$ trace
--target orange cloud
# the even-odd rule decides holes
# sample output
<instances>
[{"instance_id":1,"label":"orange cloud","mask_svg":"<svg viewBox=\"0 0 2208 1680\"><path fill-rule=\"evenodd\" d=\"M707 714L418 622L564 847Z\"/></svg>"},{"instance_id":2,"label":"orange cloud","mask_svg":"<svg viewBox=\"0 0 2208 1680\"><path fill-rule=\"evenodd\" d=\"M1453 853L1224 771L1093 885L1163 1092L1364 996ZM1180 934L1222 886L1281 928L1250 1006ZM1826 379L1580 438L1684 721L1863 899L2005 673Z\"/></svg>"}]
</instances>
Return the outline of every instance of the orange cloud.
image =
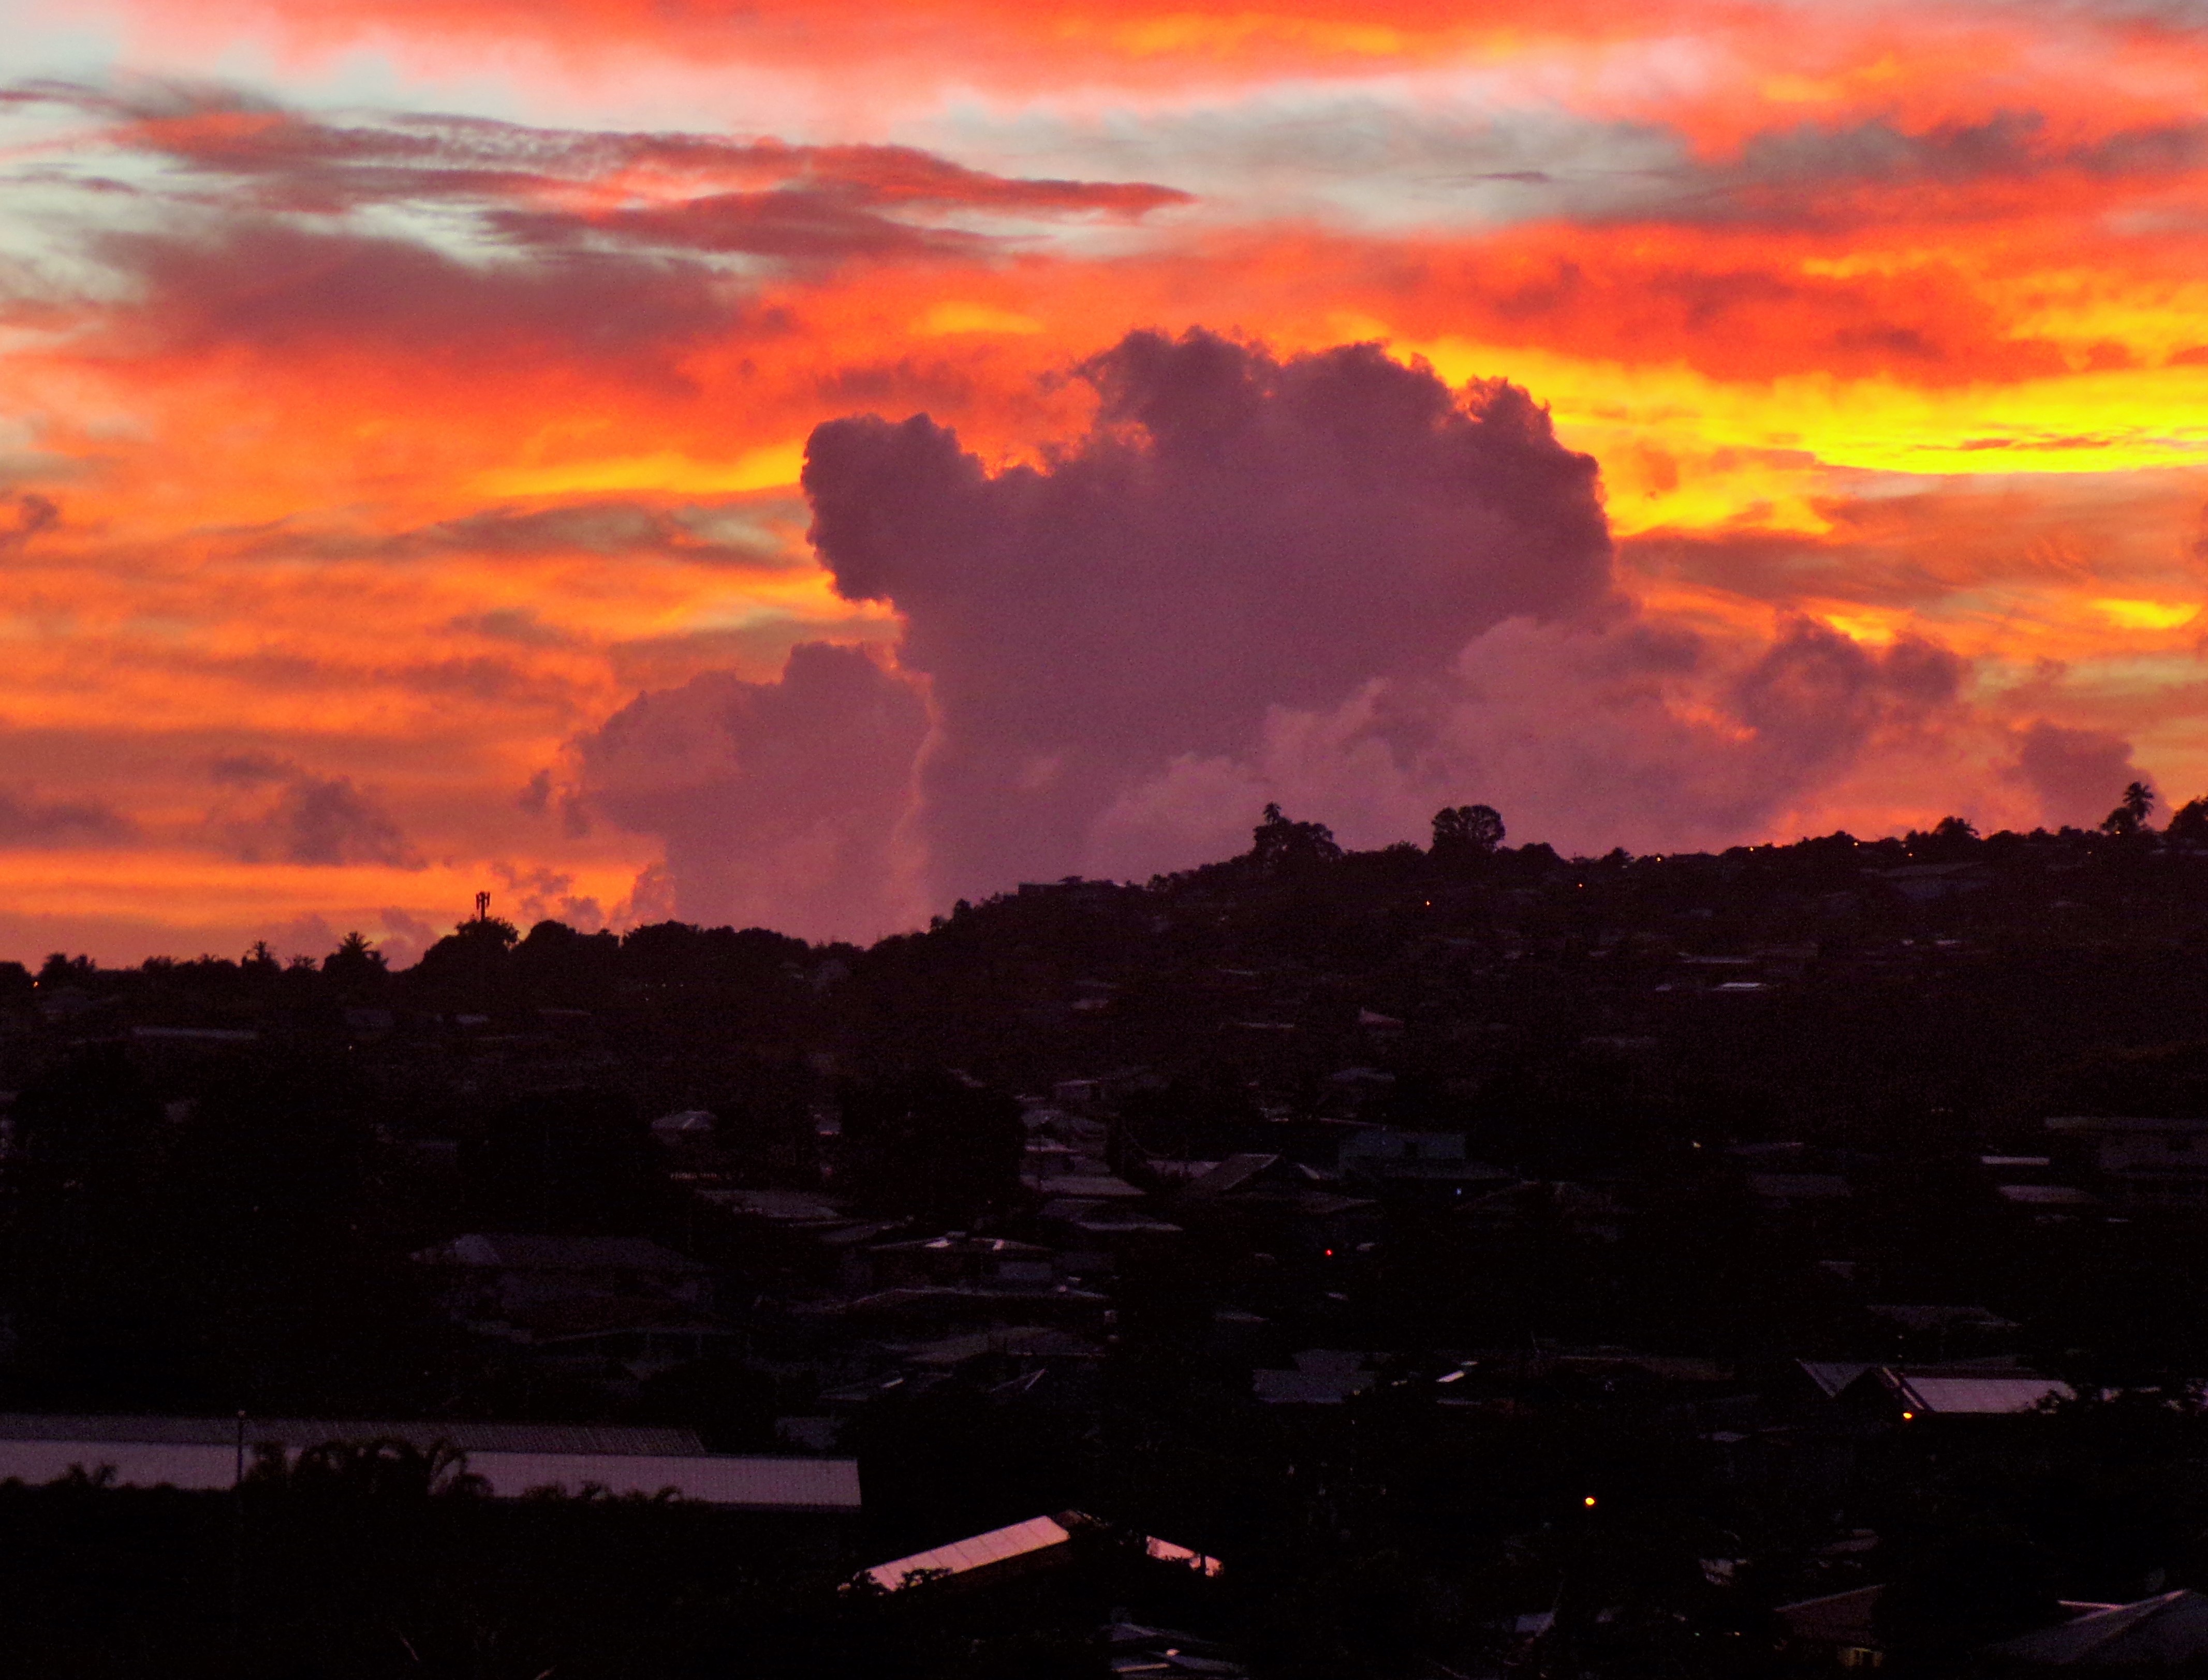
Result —
<instances>
[{"instance_id":1,"label":"orange cloud","mask_svg":"<svg viewBox=\"0 0 2208 1680\"><path fill-rule=\"evenodd\" d=\"M407 80L463 41L511 45L538 122L408 111L321 112L305 97L52 82L5 95L0 170L35 201L0 276L0 878L25 928L81 927L120 957L167 925L225 939L344 907L435 922L501 869L611 914L661 856L649 837L582 821L578 743L649 693L751 695L806 644L896 647L898 610L842 597L807 545L801 441L842 416L931 414L990 468L1049 462L1091 430L1097 398L1068 371L1137 328L1211 328L1293 352L1374 339L1452 383L1507 375L1547 406L1563 444L1597 457L1623 593L1654 646L1486 645L1490 674L1566 669L1619 688L1590 754L1653 738L1638 706L1690 743L1741 729L1724 687L1765 660L1875 694L1897 648L1947 649L1963 674L1921 715L1864 701L1863 760L1742 825L1919 820L1950 795L2008 821L2037 819L2016 743L2042 724L2186 788L2208 782L2197 717L2208 387L2208 46L2143 20L1949 7L1551 4L1481 9L1343 0L1265 9L1016 7L626 6L579 0L177 8L135 5L138 39L181 64L243 39L323 64L373 38ZM782 135L626 127L584 115L593 87L682 87L686 61L815 80L811 125ZM1276 724L1265 762L1348 801L1361 723L1351 704ZM1125 844L1214 798L1219 766L1175 771L1117 815ZM243 855L238 826L261 818L308 837ZM218 771L256 754L284 774L248 790ZM1692 681L1662 663L1692 641Z\"/></svg>"}]
</instances>

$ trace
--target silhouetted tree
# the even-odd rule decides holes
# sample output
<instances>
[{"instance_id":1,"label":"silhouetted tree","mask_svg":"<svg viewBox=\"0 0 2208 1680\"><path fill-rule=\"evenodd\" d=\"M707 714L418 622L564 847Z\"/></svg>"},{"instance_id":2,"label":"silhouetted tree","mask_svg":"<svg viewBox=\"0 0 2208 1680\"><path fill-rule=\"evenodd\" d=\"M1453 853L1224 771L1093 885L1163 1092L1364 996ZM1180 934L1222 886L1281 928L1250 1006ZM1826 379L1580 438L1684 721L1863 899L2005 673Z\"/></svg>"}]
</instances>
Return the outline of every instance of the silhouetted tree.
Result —
<instances>
[{"instance_id":1,"label":"silhouetted tree","mask_svg":"<svg viewBox=\"0 0 2208 1680\"><path fill-rule=\"evenodd\" d=\"M1432 819L1432 854L1437 860L1492 855L1505 837L1505 827L1501 815L1492 807L1481 803L1443 808Z\"/></svg>"},{"instance_id":2,"label":"silhouetted tree","mask_svg":"<svg viewBox=\"0 0 2208 1680\"><path fill-rule=\"evenodd\" d=\"M721 986L753 992L777 987L787 980L787 965L806 960L810 950L803 941L761 928L701 927L687 923L671 921L633 927L621 940L623 975L656 987Z\"/></svg>"},{"instance_id":3,"label":"silhouetted tree","mask_svg":"<svg viewBox=\"0 0 2208 1680\"><path fill-rule=\"evenodd\" d=\"M415 986L448 1006L463 1004L484 1008L499 1000L511 977L510 951L519 936L512 923L485 915L457 923L453 933L437 941L425 952L411 975Z\"/></svg>"},{"instance_id":4,"label":"silhouetted tree","mask_svg":"<svg viewBox=\"0 0 2208 1680\"><path fill-rule=\"evenodd\" d=\"M1261 823L1253 830L1252 861L1267 873L1301 869L1340 860L1343 853L1328 827L1317 822L1298 821L1287 818L1277 802L1265 805Z\"/></svg>"},{"instance_id":5,"label":"silhouetted tree","mask_svg":"<svg viewBox=\"0 0 2208 1680\"><path fill-rule=\"evenodd\" d=\"M360 933L355 930L345 934L337 948L322 959L321 972L345 990L355 991L374 985L384 978L387 971L387 958Z\"/></svg>"},{"instance_id":6,"label":"silhouetted tree","mask_svg":"<svg viewBox=\"0 0 2208 1680\"><path fill-rule=\"evenodd\" d=\"M588 1005L612 992L622 953L621 940L609 931L586 935L561 921L548 919L538 921L514 949L513 966L519 983L530 995L541 1001L566 1005Z\"/></svg>"},{"instance_id":7,"label":"silhouetted tree","mask_svg":"<svg viewBox=\"0 0 2208 1680\"><path fill-rule=\"evenodd\" d=\"M41 988L57 988L72 985L81 986L93 978L98 970L91 957L81 955L73 958L57 951L48 955L37 975L36 985Z\"/></svg>"},{"instance_id":8,"label":"silhouetted tree","mask_svg":"<svg viewBox=\"0 0 2208 1680\"><path fill-rule=\"evenodd\" d=\"M1911 857L1942 861L1958 861L1972 856L1981 840L1977 830L1966 819L1955 815L1944 816L1930 831L1910 831L1904 842Z\"/></svg>"},{"instance_id":9,"label":"silhouetted tree","mask_svg":"<svg viewBox=\"0 0 2208 1680\"><path fill-rule=\"evenodd\" d=\"M2145 829L2147 818L2157 800L2157 795L2150 785L2143 781L2134 781L2127 786L2117 807L2110 812L2101 825L2105 831L2121 837L2136 835Z\"/></svg>"},{"instance_id":10,"label":"silhouetted tree","mask_svg":"<svg viewBox=\"0 0 2208 1680\"><path fill-rule=\"evenodd\" d=\"M487 1497L489 1484L468 1470L466 1454L441 1440L424 1449L405 1440L387 1438L367 1442L332 1442L303 1449L287 1465L281 1454L259 1454L249 1477L256 1490L280 1485L295 1495L309 1498L417 1502L436 1497L470 1498Z\"/></svg>"}]
</instances>

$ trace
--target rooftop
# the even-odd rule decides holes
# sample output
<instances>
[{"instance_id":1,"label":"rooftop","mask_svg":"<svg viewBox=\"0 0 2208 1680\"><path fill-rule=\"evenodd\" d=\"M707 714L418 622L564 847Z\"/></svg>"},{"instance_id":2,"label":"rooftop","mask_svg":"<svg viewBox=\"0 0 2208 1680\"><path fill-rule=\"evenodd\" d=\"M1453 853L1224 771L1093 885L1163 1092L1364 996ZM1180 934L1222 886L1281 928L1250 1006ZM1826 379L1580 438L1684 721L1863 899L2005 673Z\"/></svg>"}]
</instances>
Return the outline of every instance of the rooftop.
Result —
<instances>
[{"instance_id":1,"label":"rooftop","mask_svg":"<svg viewBox=\"0 0 2208 1680\"><path fill-rule=\"evenodd\" d=\"M2208 1655L2208 1597L2187 1588L2142 1600L2091 1612L2057 1627L2042 1629L1992 1646L1987 1654L2031 1665L2068 1665L2167 1670L2179 1665L2193 1665Z\"/></svg>"},{"instance_id":2,"label":"rooftop","mask_svg":"<svg viewBox=\"0 0 2208 1680\"><path fill-rule=\"evenodd\" d=\"M293 1452L330 1443L398 1439L425 1449L441 1441L459 1447L493 1498L514 1498L550 1490L577 1495L591 1489L651 1497L670 1491L683 1499L730 1509L791 1512L855 1512L861 1507L857 1465L854 1460L722 1455L704 1453L688 1431L602 1429L548 1425L444 1425L248 1419L243 1434L249 1446L275 1445ZM239 1424L236 1419L31 1417L16 1414L0 1419L0 1479L37 1484L108 1469L117 1485L219 1491L235 1485Z\"/></svg>"},{"instance_id":3,"label":"rooftop","mask_svg":"<svg viewBox=\"0 0 2208 1680\"><path fill-rule=\"evenodd\" d=\"M295 1450L337 1442L403 1441L423 1449L442 1442L465 1451L628 1455L700 1455L705 1451L699 1437L689 1428L495 1423L436 1419L405 1421L247 1417L243 1421L248 1444L274 1443ZM57 1441L234 1447L239 1433L239 1419L163 1416L0 1413L0 1442Z\"/></svg>"},{"instance_id":4,"label":"rooftop","mask_svg":"<svg viewBox=\"0 0 2208 1680\"><path fill-rule=\"evenodd\" d=\"M1070 1511L1029 1519L867 1569L861 1575L880 1587L893 1591L917 1584L911 1577L966 1576L993 1569L1008 1569L1041 1558L1068 1543L1077 1530L1095 1526L1095 1519ZM1220 1560L1154 1537L1143 1537L1143 1550L1153 1560L1193 1569L1207 1577L1219 1575L1223 1567Z\"/></svg>"},{"instance_id":5,"label":"rooftop","mask_svg":"<svg viewBox=\"0 0 2208 1680\"><path fill-rule=\"evenodd\" d=\"M607 1271L697 1273L705 1268L647 1238L580 1237L501 1233L468 1233L417 1254L416 1257L428 1263L471 1268L530 1271Z\"/></svg>"},{"instance_id":6,"label":"rooftop","mask_svg":"<svg viewBox=\"0 0 2208 1680\"><path fill-rule=\"evenodd\" d=\"M2010 1415L2031 1412L2047 1401L2074 1399L2073 1390L2058 1380L2025 1371L1979 1373L1916 1370L1886 1371L1887 1380L1905 1408L1925 1416Z\"/></svg>"}]
</instances>

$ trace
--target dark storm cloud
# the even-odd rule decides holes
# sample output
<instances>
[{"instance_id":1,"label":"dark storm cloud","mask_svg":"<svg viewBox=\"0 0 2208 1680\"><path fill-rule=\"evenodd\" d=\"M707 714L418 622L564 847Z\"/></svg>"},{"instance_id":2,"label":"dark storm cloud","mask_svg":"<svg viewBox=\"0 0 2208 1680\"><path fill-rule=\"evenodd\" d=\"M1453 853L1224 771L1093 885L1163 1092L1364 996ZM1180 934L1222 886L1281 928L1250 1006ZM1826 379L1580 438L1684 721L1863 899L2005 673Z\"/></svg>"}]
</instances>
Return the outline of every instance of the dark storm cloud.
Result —
<instances>
[{"instance_id":1,"label":"dark storm cloud","mask_svg":"<svg viewBox=\"0 0 2208 1680\"><path fill-rule=\"evenodd\" d=\"M375 864L414 868L423 865L395 821L372 795L357 788L348 777L323 777L285 758L248 752L219 757L210 767L211 778L237 795L214 819L246 861L281 861L311 866Z\"/></svg>"},{"instance_id":2,"label":"dark storm cloud","mask_svg":"<svg viewBox=\"0 0 2208 1680\"><path fill-rule=\"evenodd\" d=\"M873 633L884 643L895 640L894 626L839 623L830 627L814 619L771 613L735 627L711 628L609 642L603 647L617 682L627 688L654 688L675 686L712 670L734 669L754 672L781 669L793 649L831 632L845 639Z\"/></svg>"},{"instance_id":3,"label":"dark storm cloud","mask_svg":"<svg viewBox=\"0 0 2208 1680\"><path fill-rule=\"evenodd\" d=\"M586 362L649 365L669 350L725 328L738 314L717 278L695 265L640 258L476 264L457 261L411 241L303 229L261 221L225 225L199 237L111 232L94 241L94 249L115 267L136 277L145 291L122 331L156 351L189 353L236 342L275 351L393 344L411 353L496 362L556 342L564 355Z\"/></svg>"},{"instance_id":4,"label":"dark storm cloud","mask_svg":"<svg viewBox=\"0 0 2208 1680\"><path fill-rule=\"evenodd\" d=\"M0 788L0 848L23 849L114 845L127 843L138 836L137 825L105 802L94 800L44 800L28 789Z\"/></svg>"},{"instance_id":5,"label":"dark storm cloud","mask_svg":"<svg viewBox=\"0 0 2208 1680\"><path fill-rule=\"evenodd\" d=\"M32 538L57 525L61 517L58 505L45 496L31 492L15 496L12 525L0 528L0 555L28 543Z\"/></svg>"},{"instance_id":6,"label":"dark storm cloud","mask_svg":"<svg viewBox=\"0 0 2208 1680\"><path fill-rule=\"evenodd\" d=\"M926 825L938 881L956 892L987 891L1075 851L1089 822L1130 784L1182 753L1234 752L1248 744L1269 707L1335 705L1371 678L1439 670L1478 632L1515 614L1543 618L1595 611L1609 596L1610 545L1591 459L1557 445L1545 412L1515 386L1485 385L1461 403L1431 373L1359 345L1280 362L1262 350L1197 332L1178 340L1138 333L1083 369L1101 403L1094 430L1045 468L991 472L927 417L835 421L814 431L805 474L816 546L846 597L892 603L906 623L900 663L930 679L940 730L923 771Z\"/></svg>"},{"instance_id":7,"label":"dark storm cloud","mask_svg":"<svg viewBox=\"0 0 2208 1680\"><path fill-rule=\"evenodd\" d=\"M455 632L533 648L562 648L585 645L581 639L540 620L531 608L493 609L458 616L448 621L447 627Z\"/></svg>"},{"instance_id":8,"label":"dark storm cloud","mask_svg":"<svg viewBox=\"0 0 2208 1680\"><path fill-rule=\"evenodd\" d=\"M1732 684L1732 710L1768 749L1775 765L1797 786L1828 765L1847 762L1878 730L1929 715L1953 702L1967 667L1957 655L1917 638L1904 637L1882 651L1872 650L1813 621L1800 619L1790 623L1768 651Z\"/></svg>"},{"instance_id":9,"label":"dark storm cloud","mask_svg":"<svg viewBox=\"0 0 2208 1680\"><path fill-rule=\"evenodd\" d=\"M2047 824L2093 825L2109 812L2130 782L2145 778L2133 761L2131 743L2114 732L2060 726L2043 720L2033 723L2019 736L2014 772L2038 796Z\"/></svg>"},{"instance_id":10,"label":"dark storm cloud","mask_svg":"<svg viewBox=\"0 0 2208 1680\"><path fill-rule=\"evenodd\" d=\"M2130 181L2150 186L2183 178L2208 161L2208 122L2185 121L2129 127L2078 140L2060 135L2038 111L1997 111L1980 120L1911 129L1882 117L1840 124L1806 123L1753 133L1732 155L1702 159L1682 143L1675 159L1659 167L1561 183L1556 194L1578 219L1591 221L1648 221L1837 230L1869 225L1911 213L1936 213L1941 220L2013 215L2013 189L2071 177L2103 191Z\"/></svg>"},{"instance_id":11,"label":"dark storm cloud","mask_svg":"<svg viewBox=\"0 0 2208 1680\"><path fill-rule=\"evenodd\" d=\"M882 260L927 256L972 256L988 243L982 236L960 231L915 225L833 193L782 188L772 191L712 194L666 205L615 208L585 214L562 211L501 209L489 213L486 225L518 246L580 249L604 243L674 249L809 262L859 258Z\"/></svg>"},{"instance_id":12,"label":"dark storm cloud","mask_svg":"<svg viewBox=\"0 0 2208 1680\"><path fill-rule=\"evenodd\" d=\"M2032 377L2067 369L2061 347L2043 339L2015 336L2013 324L1990 315L1960 271L1940 264L1893 275L1833 276L1806 273L1795 255L1729 240L1710 244L1643 240L1642 229L1670 213L1653 201L1605 227L1560 243L1544 237L1521 261L1503 269L1470 256L1433 267L1425 279L1455 287L1447 315L1432 317L1430 331L1464 331L1467 321L1511 341L1567 341L1581 354L1644 362L1662 348L1720 379L1768 379L1777 371L1811 370L1843 378L1882 375L1927 385Z\"/></svg>"},{"instance_id":13,"label":"dark storm cloud","mask_svg":"<svg viewBox=\"0 0 2208 1680\"><path fill-rule=\"evenodd\" d=\"M793 649L778 681L750 683L723 671L699 675L681 687L644 695L578 745L588 797L596 808L625 827L663 837L679 915L704 921L800 927L811 935L866 938L911 917L921 901L903 852L900 826L909 807L913 765L927 728L925 704L914 688L859 650L810 643Z\"/></svg>"},{"instance_id":14,"label":"dark storm cloud","mask_svg":"<svg viewBox=\"0 0 2208 1680\"><path fill-rule=\"evenodd\" d=\"M1716 588L1782 610L1796 601L1822 598L1905 606L1941 597L1952 585L1911 555L1895 554L1870 541L1848 541L1845 531L1829 538L1794 532L1658 531L1626 540L1619 545L1625 562L1641 575Z\"/></svg>"},{"instance_id":15,"label":"dark storm cloud","mask_svg":"<svg viewBox=\"0 0 2208 1680\"><path fill-rule=\"evenodd\" d=\"M274 554L305 551L332 558L432 558L457 553L525 556L576 554L627 557L651 555L703 565L783 569L800 562L766 541L732 539L731 520L741 517L741 503L726 507L708 502L673 507L623 501L607 501L531 509L497 507L388 535L298 534L277 530L258 538L256 550Z\"/></svg>"},{"instance_id":16,"label":"dark storm cloud","mask_svg":"<svg viewBox=\"0 0 2208 1680\"><path fill-rule=\"evenodd\" d=\"M803 932L891 927L896 905L930 908L1074 870L1141 875L1233 849L1267 798L1324 817L1359 845L1420 835L1437 806L1490 797L1547 837L1668 847L1738 837L1887 744L1956 711L1964 662L1916 639L1872 650L1809 621L1786 621L1763 646L1721 645L1635 611L1617 597L1593 462L1562 447L1532 398L1503 381L1450 392L1429 370L1357 345L1294 358L1196 332L1177 340L1139 333L1079 369L1100 399L1092 429L1039 465L992 470L927 417L842 419L815 429L805 474L816 548L846 597L885 603L903 625L894 673L854 652L799 648L780 684L711 675L645 696L579 746L586 801L624 826L660 837L685 915L759 918L777 905ZM840 861L785 872L796 831Z\"/></svg>"}]
</instances>

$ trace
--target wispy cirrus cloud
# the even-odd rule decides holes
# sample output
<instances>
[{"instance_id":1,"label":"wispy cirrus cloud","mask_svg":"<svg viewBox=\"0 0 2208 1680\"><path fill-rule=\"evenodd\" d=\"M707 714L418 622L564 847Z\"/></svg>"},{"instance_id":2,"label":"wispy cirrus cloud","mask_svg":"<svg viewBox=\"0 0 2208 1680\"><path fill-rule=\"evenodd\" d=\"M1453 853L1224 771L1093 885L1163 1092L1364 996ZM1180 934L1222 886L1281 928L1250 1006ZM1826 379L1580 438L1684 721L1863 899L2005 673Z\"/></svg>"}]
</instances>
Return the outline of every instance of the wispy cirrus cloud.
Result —
<instances>
[{"instance_id":1,"label":"wispy cirrus cloud","mask_svg":"<svg viewBox=\"0 0 2208 1680\"><path fill-rule=\"evenodd\" d=\"M62 162L141 159L165 167L141 190L231 213L333 218L377 208L446 207L477 213L484 231L516 246L603 244L740 254L791 261L972 249L983 234L941 224L962 212L1003 217L1135 219L1189 201L1189 194L1161 183L1013 177L972 168L909 145L795 144L769 137L555 129L461 116L397 114L345 123L316 117L220 87L156 87L129 96L96 87L46 84L16 89L18 105L45 105L83 124L36 155L45 179L67 181Z\"/></svg>"}]
</instances>

